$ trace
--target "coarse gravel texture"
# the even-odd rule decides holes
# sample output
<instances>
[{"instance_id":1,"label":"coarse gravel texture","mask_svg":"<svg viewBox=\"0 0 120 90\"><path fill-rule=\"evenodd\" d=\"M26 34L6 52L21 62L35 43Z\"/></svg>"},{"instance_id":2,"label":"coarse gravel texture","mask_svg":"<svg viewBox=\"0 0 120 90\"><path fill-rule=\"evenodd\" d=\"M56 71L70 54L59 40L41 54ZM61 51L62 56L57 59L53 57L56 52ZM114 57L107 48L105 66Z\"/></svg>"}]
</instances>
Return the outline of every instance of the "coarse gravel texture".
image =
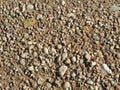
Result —
<instances>
[{"instance_id":1,"label":"coarse gravel texture","mask_svg":"<svg viewBox=\"0 0 120 90\"><path fill-rule=\"evenodd\" d=\"M120 0L0 0L0 90L120 90Z\"/></svg>"}]
</instances>

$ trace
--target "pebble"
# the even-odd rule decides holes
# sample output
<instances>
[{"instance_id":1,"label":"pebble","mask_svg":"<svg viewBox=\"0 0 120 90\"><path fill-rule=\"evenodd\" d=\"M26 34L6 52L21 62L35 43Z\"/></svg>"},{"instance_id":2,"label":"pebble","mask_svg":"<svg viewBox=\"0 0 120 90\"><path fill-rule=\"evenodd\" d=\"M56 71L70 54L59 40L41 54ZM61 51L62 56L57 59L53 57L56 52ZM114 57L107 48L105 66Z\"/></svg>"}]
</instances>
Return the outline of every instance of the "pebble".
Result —
<instances>
[{"instance_id":1,"label":"pebble","mask_svg":"<svg viewBox=\"0 0 120 90\"><path fill-rule=\"evenodd\" d=\"M91 55L87 53L85 54L85 58L89 61L91 59Z\"/></svg>"},{"instance_id":2,"label":"pebble","mask_svg":"<svg viewBox=\"0 0 120 90\"><path fill-rule=\"evenodd\" d=\"M76 57L74 55L71 60L73 61L71 62L76 62Z\"/></svg>"},{"instance_id":3,"label":"pebble","mask_svg":"<svg viewBox=\"0 0 120 90\"><path fill-rule=\"evenodd\" d=\"M63 88L66 90L72 90L71 87L70 83L66 81L64 84Z\"/></svg>"},{"instance_id":4,"label":"pebble","mask_svg":"<svg viewBox=\"0 0 120 90\"><path fill-rule=\"evenodd\" d=\"M20 62L20 64L24 66L25 64L25 59L21 59Z\"/></svg>"},{"instance_id":5,"label":"pebble","mask_svg":"<svg viewBox=\"0 0 120 90\"><path fill-rule=\"evenodd\" d=\"M28 4L30 5L27 5L27 9L30 10L34 9L34 6L32 4Z\"/></svg>"},{"instance_id":6,"label":"pebble","mask_svg":"<svg viewBox=\"0 0 120 90\"><path fill-rule=\"evenodd\" d=\"M48 48L44 47L43 51L44 51L45 54L48 54Z\"/></svg>"},{"instance_id":7,"label":"pebble","mask_svg":"<svg viewBox=\"0 0 120 90\"><path fill-rule=\"evenodd\" d=\"M63 76L66 72L68 68L68 67L64 65L59 68L59 72L60 76Z\"/></svg>"},{"instance_id":8,"label":"pebble","mask_svg":"<svg viewBox=\"0 0 120 90\"><path fill-rule=\"evenodd\" d=\"M63 0L62 1L62 5L65 5L65 1Z\"/></svg>"},{"instance_id":9,"label":"pebble","mask_svg":"<svg viewBox=\"0 0 120 90\"><path fill-rule=\"evenodd\" d=\"M34 66L30 66L29 65L28 70L33 71L34 71Z\"/></svg>"},{"instance_id":10,"label":"pebble","mask_svg":"<svg viewBox=\"0 0 120 90\"><path fill-rule=\"evenodd\" d=\"M43 19L43 18L42 14L38 14L37 16L37 20L42 19Z\"/></svg>"},{"instance_id":11,"label":"pebble","mask_svg":"<svg viewBox=\"0 0 120 90\"><path fill-rule=\"evenodd\" d=\"M59 43L57 46L58 49L61 49L62 47L61 43L60 45Z\"/></svg>"},{"instance_id":12,"label":"pebble","mask_svg":"<svg viewBox=\"0 0 120 90\"><path fill-rule=\"evenodd\" d=\"M108 64L102 64L103 69L109 74L113 74L112 73L111 69L106 65Z\"/></svg>"},{"instance_id":13,"label":"pebble","mask_svg":"<svg viewBox=\"0 0 120 90\"><path fill-rule=\"evenodd\" d=\"M68 55L66 51L65 53L62 54L62 59L65 60L66 59Z\"/></svg>"},{"instance_id":14,"label":"pebble","mask_svg":"<svg viewBox=\"0 0 120 90\"><path fill-rule=\"evenodd\" d=\"M29 54L26 52L24 53L22 53L21 57L24 58L29 58Z\"/></svg>"},{"instance_id":15,"label":"pebble","mask_svg":"<svg viewBox=\"0 0 120 90\"><path fill-rule=\"evenodd\" d=\"M95 83L93 81L89 80L88 79L87 84L93 85Z\"/></svg>"}]
</instances>

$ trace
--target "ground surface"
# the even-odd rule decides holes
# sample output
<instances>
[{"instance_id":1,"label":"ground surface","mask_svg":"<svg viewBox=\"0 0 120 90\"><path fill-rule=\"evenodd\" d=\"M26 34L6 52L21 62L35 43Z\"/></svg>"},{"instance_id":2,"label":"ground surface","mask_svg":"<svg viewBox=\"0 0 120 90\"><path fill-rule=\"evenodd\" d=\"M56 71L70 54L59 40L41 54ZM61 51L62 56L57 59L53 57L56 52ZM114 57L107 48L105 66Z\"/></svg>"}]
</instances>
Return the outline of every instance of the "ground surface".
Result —
<instances>
[{"instance_id":1,"label":"ground surface","mask_svg":"<svg viewBox=\"0 0 120 90\"><path fill-rule=\"evenodd\" d=\"M118 9L120 6L116 7L111 5L120 4L120 0L0 0L0 89L3 90L119 90L120 88L120 12Z\"/></svg>"}]
</instances>

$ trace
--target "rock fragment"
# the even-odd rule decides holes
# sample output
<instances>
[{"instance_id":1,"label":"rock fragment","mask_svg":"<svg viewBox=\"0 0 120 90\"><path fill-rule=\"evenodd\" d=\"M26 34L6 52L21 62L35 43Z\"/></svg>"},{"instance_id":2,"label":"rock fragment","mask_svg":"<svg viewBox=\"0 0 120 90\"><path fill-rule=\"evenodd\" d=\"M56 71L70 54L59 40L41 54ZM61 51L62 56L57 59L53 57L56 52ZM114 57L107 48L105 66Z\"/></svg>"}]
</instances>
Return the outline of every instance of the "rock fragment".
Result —
<instances>
[{"instance_id":1,"label":"rock fragment","mask_svg":"<svg viewBox=\"0 0 120 90\"><path fill-rule=\"evenodd\" d=\"M66 90L72 90L71 87L70 83L66 81L64 84L63 88Z\"/></svg>"},{"instance_id":2,"label":"rock fragment","mask_svg":"<svg viewBox=\"0 0 120 90\"><path fill-rule=\"evenodd\" d=\"M113 74L112 73L111 69L106 65L108 64L102 64L103 69L109 74Z\"/></svg>"},{"instance_id":3,"label":"rock fragment","mask_svg":"<svg viewBox=\"0 0 120 90\"><path fill-rule=\"evenodd\" d=\"M59 72L60 76L63 76L66 72L68 68L68 67L64 65L59 68Z\"/></svg>"}]
</instances>

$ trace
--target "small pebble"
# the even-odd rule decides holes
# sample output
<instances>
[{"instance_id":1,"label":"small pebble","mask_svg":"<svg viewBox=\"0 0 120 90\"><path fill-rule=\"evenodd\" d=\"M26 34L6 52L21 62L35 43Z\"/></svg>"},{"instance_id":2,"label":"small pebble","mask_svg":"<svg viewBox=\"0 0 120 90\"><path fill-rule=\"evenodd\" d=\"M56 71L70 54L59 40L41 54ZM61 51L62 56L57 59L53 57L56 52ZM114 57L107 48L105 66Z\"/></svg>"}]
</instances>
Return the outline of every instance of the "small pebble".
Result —
<instances>
[{"instance_id":1,"label":"small pebble","mask_svg":"<svg viewBox=\"0 0 120 90\"><path fill-rule=\"evenodd\" d=\"M89 80L88 79L87 84L93 85L91 84L94 84L93 81Z\"/></svg>"},{"instance_id":2,"label":"small pebble","mask_svg":"<svg viewBox=\"0 0 120 90\"><path fill-rule=\"evenodd\" d=\"M106 65L108 64L102 64L103 69L109 74L113 74L112 73L111 69Z\"/></svg>"},{"instance_id":3,"label":"small pebble","mask_svg":"<svg viewBox=\"0 0 120 90\"><path fill-rule=\"evenodd\" d=\"M21 59L20 62L21 65L25 65L25 59Z\"/></svg>"},{"instance_id":4,"label":"small pebble","mask_svg":"<svg viewBox=\"0 0 120 90\"><path fill-rule=\"evenodd\" d=\"M34 71L34 66L30 66L29 65L28 70L33 71Z\"/></svg>"},{"instance_id":5,"label":"small pebble","mask_svg":"<svg viewBox=\"0 0 120 90\"><path fill-rule=\"evenodd\" d=\"M60 45L59 43L57 46L58 49L61 49L62 47L61 43Z\"/></svg>"},{"instance_id":6,"label":"small pebble","mask_svg":"<svg viewBox=\"0 0 120 90\"><path fill-rule=\"evenodd\" d=\"M71 87L70 83L69 82L65 82L63 88L66 90L72 90Z\"/></svg>"},{"instance_id":7,"label":"small pebble","mask_svg":"<svg viewBox=\"0 0 120 90\"><path fill-rule=\"evenodd\" d=\"M30 5L27 5L27 9L30 10L34 9L34 6L32 4L28 4Z\"/></svg>"},{"instance_id":8,"label":"small pebble","mask_svg":"<svg viewBox=\"0 0 120 90\"><path fill-rule=\"evenodd\" d=\"M21 57L24 58L28 58L29 56L27 55L30 55L26 52L22 54Z\"/></svg>"},{"instance_id":9,"label":"small pebble","mask_svg":"<svg viewBox=\"0 0 120 90\"><path fill-rule=\"evenodd\" d=\"M38 14L37 16L37 20L42 19L43 19L43 18L42 14Z\"/></svg>"},{"instance_id":10,"label":"small pebble","mask_svg":"<svg viewBox=\"0 0 120 90\"><path fill-rule=\"evenodd\" d=\"M48 48L44 47L43 51L44 51L45 54L48 54Z\"/></svg>"},{"instance_id":11,"label":"small pebble","mask_svg":"<svg viewBox=\"0 0 120 90\"><path fill-rule=\"evenodd\" d=\"M91 59L91 55L87 53L85 54L85 58L89 61Z\"/></svg>"},{"instance_id":12,"label":"small pebble","mask_svg":"<svg viewBox=\"0 0 120 90\"><path fill-rule=\"evenodd\" d=\"M72 58L72 62L76 62L76 57L74 55Z\"/></svg>"},{"instance_id":13,"label":"small pebble","mask_svg":"<svg viewBox=\"0 0 120 90\"><path fill-rule=\"evenodd\" d=\"M62 76L65 74L68 68L68 67L64 65L60 67L59 70L59 74Z\"/></svg>"},{"instance_id":14,"label":"small pebble","mask_svg":"<svg viewBox=\"0 0 120 90\"><path fill-rule=\"evenodd\" d=\"M65 60L66 59L68 55L66 51L65 53L62 54L62 59Z\"/></svg>"}]
</instances>

